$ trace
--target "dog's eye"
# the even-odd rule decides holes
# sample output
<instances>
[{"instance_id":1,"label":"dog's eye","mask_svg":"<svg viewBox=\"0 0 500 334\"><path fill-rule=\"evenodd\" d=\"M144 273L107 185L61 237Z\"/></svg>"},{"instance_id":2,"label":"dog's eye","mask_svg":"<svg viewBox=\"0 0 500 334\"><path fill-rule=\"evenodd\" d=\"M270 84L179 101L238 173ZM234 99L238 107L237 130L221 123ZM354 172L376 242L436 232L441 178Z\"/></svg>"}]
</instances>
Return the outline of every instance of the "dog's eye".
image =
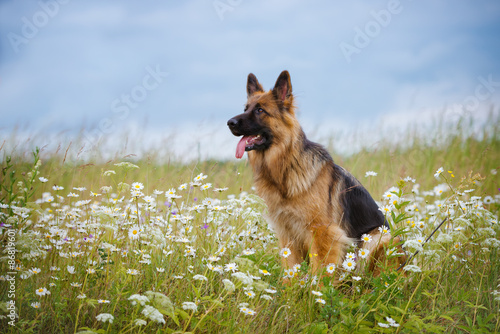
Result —
<instances>
[{"instance_id":1,"label":"dog's eye","mask_svg":"<svg viewBox=\"0 0 500 334\"><path fill-rule=\"evenodd\" d=\"M263 110L265 109L260 108L256 109L256 112L258 113L262 113L265 111Z\"/></svg>"}]
</instances>

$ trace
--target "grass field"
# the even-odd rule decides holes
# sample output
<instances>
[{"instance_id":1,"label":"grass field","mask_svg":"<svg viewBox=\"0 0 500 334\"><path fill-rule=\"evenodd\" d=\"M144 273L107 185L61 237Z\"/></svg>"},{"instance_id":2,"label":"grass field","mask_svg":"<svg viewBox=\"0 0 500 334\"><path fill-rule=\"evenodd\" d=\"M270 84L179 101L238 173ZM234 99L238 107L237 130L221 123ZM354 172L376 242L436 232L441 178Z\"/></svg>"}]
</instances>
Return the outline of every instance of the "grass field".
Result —
<instances>
[{"instance_id":1,"label":"grass field","mask_svg":"<svg viewBox=\"0 0 500 334\"><path fill-rule=\"evenodd\" d=\"M119 156L107 161L100 159L67 159L67 153L11 151L0 149L2 163L0 199L1 288L0 293L1 310L0 333L370 333L374 332L407 333L500 333L500 137L500 117L492 116L477 132L475 124L463 119L452 126L442 126L424 137L408 130L408 138L400 143L387 141L348 156L333 155L335 161L346 168L363 183L383 208L395 234L400 236L409 255L420 251L404 269L397 272L387 270L377 277L363 271L335 268L333 274L341 283L333 286L326 267L317 276L311 276L306 261L295 268L282 268L277 240L264 219L266 205L253 193L251 171L246 162L202 161L187 163L158 161L153 153L137 159L132 156ZM355 267L361 267L364 258L353 248ZM446 219L429 241L424 240ZM367 171L375 171L377 175L365 176ZM398 255L388 249L389 258ZM287 275L289 284L282 284Z\"/></svg>"}]
</instances>

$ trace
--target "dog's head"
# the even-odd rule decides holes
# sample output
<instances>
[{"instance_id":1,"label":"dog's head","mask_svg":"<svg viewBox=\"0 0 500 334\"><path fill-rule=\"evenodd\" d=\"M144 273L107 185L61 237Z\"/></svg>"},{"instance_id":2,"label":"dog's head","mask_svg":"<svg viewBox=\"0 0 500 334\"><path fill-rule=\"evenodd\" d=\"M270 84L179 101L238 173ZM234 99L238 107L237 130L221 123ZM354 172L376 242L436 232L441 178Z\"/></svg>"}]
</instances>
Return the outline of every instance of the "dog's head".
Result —
<instances>
[{"instance_id":1,"label":"dog's head","mask_svg":"<svg viewBox=\"0 0 500 334\"><path fill-rule=\"evenodd\" d=\"M234 136L243 136L237 145L236 154L236 158L240 159L244 154L245 151L257 150L258 151L266 151L280 136L280 126L291 126L294 118L294 113L292 89L290 76L288 71L283 71L278 78L273 89L265 92L255 75L251 73L248 75L247 86L247 95L248 99L243 113L230 119L227 123Z\"/></svg>"}]
</instances>

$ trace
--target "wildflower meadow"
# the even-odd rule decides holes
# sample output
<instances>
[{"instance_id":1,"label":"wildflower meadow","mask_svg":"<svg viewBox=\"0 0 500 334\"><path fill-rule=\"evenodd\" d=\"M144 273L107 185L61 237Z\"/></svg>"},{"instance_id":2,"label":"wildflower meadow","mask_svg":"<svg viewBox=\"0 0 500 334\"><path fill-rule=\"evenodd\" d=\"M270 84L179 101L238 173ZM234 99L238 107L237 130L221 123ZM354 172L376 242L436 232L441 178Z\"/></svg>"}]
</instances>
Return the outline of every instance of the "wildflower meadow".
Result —
<instances>
[{"instance_id":1,"label":"wildflower meadow","mask_svg":"<svg viewBox=\"0 0 500 334\"><path fill-rule=\"evenodd\" d=\"M342 156L332 153L336 162L351 171L366 187L377 201L391 227L391 235L401 237L408 262L397 271L380 262L382 272L378 277L366 270L367 250L352 246L342 264L327 264L319 272L311 273L307 261L288 268L282 266L281 258L289 255L290 249L280 249L273 231L266 223L266 204L253 192L251 169L245 162L207 160L187 162L160 159L152 154L137 156L117 155L110 159L67 157L68 150L80 150L75 144L63 153L46 151L35 146L29 151L9 150L0 143L1 172L0 177L0 333L398 333L500 333L500 151L499 124L497 116L477 132L464 121L450 129L437 131L431 139L412 134L403 143L381 142L377 147ZM386 249L388 261L403 254L392 248ZM378 242L365 235L365 241Z\"/></svg>"}]
</instances>

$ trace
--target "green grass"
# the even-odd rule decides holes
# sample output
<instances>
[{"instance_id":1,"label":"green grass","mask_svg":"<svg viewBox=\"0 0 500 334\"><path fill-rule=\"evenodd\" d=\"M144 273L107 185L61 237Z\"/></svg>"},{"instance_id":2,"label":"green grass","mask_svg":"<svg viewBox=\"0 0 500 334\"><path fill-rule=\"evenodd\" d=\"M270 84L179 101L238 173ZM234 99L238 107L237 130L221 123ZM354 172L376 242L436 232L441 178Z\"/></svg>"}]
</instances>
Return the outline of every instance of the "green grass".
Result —
<instances>
[{"instance_id":1,"label":"green grass","mask_svg":"<svg viewBox=\"0 0 500 334\"><path fill-rule=\"evenodd\" d=\"M390 187L392 199L399 198L387 216L395 233L402 238L409 254L421 249L412 262L416 271L397 272L386 270L378 278L365 271L351 272L336 268L335 277L345 276L340 284L333 286L324 271L314 280L305 261L288 284L283 284L284 270L281 263L277 241L264 219L265 205L253 194L251 169L246 162L205 161L188 163L162 162L153 151L139 159L118 156L108 161L98 157L85 160L77 158L78 145L74 145L65 153L13 151L0 150L2 157L0 208L2 254L0 291L1 313L8 316L7 302L14 296L17 317L13 328L8 317L0 319L0 332L5 333L70 333L74 332L119 333L283 333L372 332L491 333L500 331L500 232L499 217L500 157L499 118L492 116L487 124L473 134L475 125L464 120L452 127L438 126L426 138L410 130L404 143L381 142L374 148L346 156L333 155L336 162L351 171L369 190L375 199L386 205ZM155 206L147 206L148 197L134 197L129 188L135 182L143 183L142 193L154 199ZM415 240L428 236L446 216L447 221L426 244L418 245ZM192 182L201 173L207 176L199 185L178 191L180 185ZM15 268L9 268L9 241L15 244ZM164 192L173 188L181 198L167 200ZM144 306L128 299L134 295L145 296ZM114 317L113 323L98 321L106 312ZM391 318L400 326L385 328L387 317ZM7 280L9 272L14 272L14 291ZM237 265L238 278L224 268ZM196 303L196 311L182 305L186 302ZM51 292L44 296L36 295L41 287ZM236 287L227 289L223 280L230 280ZM433 175L441 166L445 169L437 179ZM117 165L127 160L137 167ZM377 176L364 177L369 170L377 172ZM208 183L213 184L207 191L201 188ZM137 325L136 320L144 320L146 325ZM49 182L40 182L39 177L46 177ZM138 229L138 239L130 234ZM164 191L161 195L154 195L154 190ZM65 189L53 190L54 184Z\"/></svg>"}]
</instances>

